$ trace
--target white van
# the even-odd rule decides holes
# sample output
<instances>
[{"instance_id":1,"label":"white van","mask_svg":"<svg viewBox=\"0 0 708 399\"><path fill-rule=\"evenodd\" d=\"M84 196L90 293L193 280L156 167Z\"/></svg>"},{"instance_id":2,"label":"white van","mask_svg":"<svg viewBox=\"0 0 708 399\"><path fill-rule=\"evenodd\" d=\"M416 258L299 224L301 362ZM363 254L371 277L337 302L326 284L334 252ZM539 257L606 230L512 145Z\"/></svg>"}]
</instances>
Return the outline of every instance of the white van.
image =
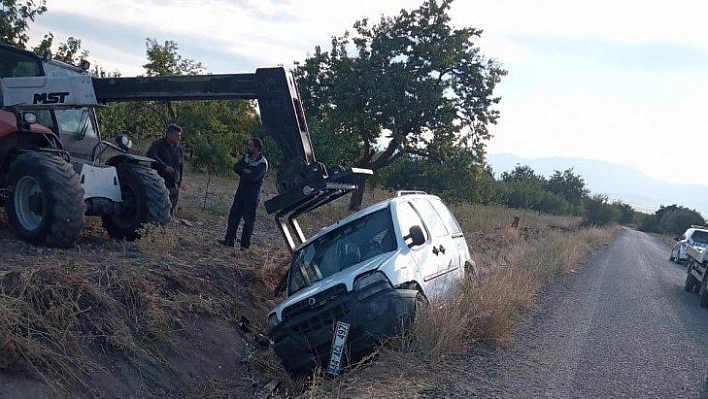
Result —
<instances>
[{"instance_id":1,"label":"white van","mask_svg":"<svg viewBox=\"0 0 708 399\"><path fill-rule=\"evenodd\" d=\"M274 350L288 370L293 372L306 371L320 365L326 368L329 364L334 332L338 322L346 323L348 330L343 356L345 362L351 362L366 354L386 337L397 335L408 327L415 314L416 301L428 301L447 295L465 275L465 269L473 264L464 236L455 218L438 197L419 192L400 192L397 197L383 201L353 214L318 233L297 247L293 255L287 282L287 299L272 310L268 316L268 334L274 343Z\"/></svg>"}]
</instances>

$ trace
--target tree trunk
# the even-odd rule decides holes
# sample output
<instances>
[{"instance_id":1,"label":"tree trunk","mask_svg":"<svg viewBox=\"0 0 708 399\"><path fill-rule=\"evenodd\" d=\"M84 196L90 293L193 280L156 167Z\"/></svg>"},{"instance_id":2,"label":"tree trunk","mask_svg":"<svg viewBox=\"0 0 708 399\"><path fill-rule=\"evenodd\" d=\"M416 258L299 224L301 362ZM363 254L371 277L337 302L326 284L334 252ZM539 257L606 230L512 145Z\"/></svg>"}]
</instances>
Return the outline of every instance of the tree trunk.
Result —
<instances>
[{"instance_id":1,"label":"tree trunk","mask_svg":"<svg viewBox=\"0 0 708 399\"><path fill-rule=\"evenodd\" d=\"M356 211L360 209L363 198L366 182L357 187L352 193L349 205L349 211Z\"/></svg>"}]
</instances>

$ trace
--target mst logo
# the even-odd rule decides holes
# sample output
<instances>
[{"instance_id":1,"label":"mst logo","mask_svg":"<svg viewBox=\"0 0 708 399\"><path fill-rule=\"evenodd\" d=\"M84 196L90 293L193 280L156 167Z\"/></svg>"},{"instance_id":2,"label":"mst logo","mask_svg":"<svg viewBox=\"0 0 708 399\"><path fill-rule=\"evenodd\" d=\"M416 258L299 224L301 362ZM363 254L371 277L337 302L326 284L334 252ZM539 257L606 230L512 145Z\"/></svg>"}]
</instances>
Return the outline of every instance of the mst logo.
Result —
<instances>
[{"instance_id":1,"label":"mst logo","mask_svg":"<svg viewBox=\"0 0 708 399\"><path fill-rule=\"evenodd\" d=\"M66 96L67 96L71 93L67 92L50 92L48 93L35 93L33 99L33 104L64 104Z\"/></svg>"}]
</instances>

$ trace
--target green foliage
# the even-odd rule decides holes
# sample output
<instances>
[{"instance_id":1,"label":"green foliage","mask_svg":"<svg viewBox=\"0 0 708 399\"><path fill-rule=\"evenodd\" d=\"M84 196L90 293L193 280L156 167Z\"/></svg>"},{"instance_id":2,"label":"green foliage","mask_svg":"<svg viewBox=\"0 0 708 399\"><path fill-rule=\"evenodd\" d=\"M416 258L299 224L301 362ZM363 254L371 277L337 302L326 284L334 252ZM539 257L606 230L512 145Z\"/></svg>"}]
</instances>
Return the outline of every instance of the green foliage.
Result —
<instances>
[{"instance_id":1,"label":"green foliage","mask_svg":"<svg viewBox=\"0 0 708 399\"><path fill-rule=\"evenodd\" d=\"M692 225L704 225L706 222L702 215L697 211L674 204L667 206L662 206L652 215L645 215L641 218L638 228L643 231L672 235L679 235Z\"/></svg>"},{"instance_id":2,"label":"green foliage","mask_svg":"<svg viewBox=\"0 0 708 399\"><path fill-rule=\"evenodd\" d=\"M59 44L57 51L53 54L52 58L74 65L78 65L83 60L87 58L89 54L88 50L81 50L82 40L73 37L69 37L66 43ZM41 43L32 50L37 54L41 55L45 52L51 50L54 43L54 37L53 33L49 32L44 37Z\"/></svg>"},{"instance_id":3,"label":"green foliage","mask_svg":"<svg viewBox=\"0 0 708 399\"><path fill-rule=\"evenodd\" d=\"M233 101L187 102L181 102L174 104L177 115L176 121L184 130L183 140L186 146L191 149L195 158L196 166L202 166L215 173L222 174L229 172L234 161L245 152L245 146L256 126L261 124L250 102L234 100Z\"/></svg>"},{"instance_id":4,"label":"green foliage","mask_svg":"<svg viewBox=\"0 0 708 399\"><path fill-rule=\"evenodd\" d=\"M658 232L658 220L655 214L650 215L646 214L639 217L638 229L645 232Z\"/></svg>"},{"instance_id":5,"label":"green foliage","mask_svg":"<svg viewBox=\"0 0 708 399\"><path fill-rule=\"evenodd\" d=\"M146 69L146 76L168 76L191 75L199 75L204 73L204 68L202 64L191 59L184 58L177 53L178 45L174 41L168 40L161 45L153 38L146 38L146 50L148 62L142 66Z\"/></svg>"},{"instance_id":6,"label":"green foliage","mask_svg":"<svg viewBox=\"0 0 708 399\"><path fill-rule=\"evenodd\" d=\"M329 166L340 165L347 167L353 166L354 162L358 157L360 153L359 139L356 135L348 134L341 130L337 130L328 124L329 120L319 120L312 118L308 121L308 126L317 160Z\"/></svg>"},{"instance_id":7,"label":"green foliage","mask_svg":"<svg viewBox=\"0 0 708 399\"><path fill-rule=\"evenodd\" d=\"M495 87L506 73L497 62L485 59L474 42L481 34L481 30L470 28L453 29L448 14L452 0L427 0L417 9L411 11L403 10L395 17L383 17L374 25L366 19L354 23L355 34L346 33L332 38L332 49L327 52L318 47L296 70L308 119L322 121L322 128L317 134L335 134L331 142L340 142L341 138L347 138L343 153L329 155L330 159L351 160L349 152L356 146L358 151L353 165L377 170L388 167L402 152L445 163L461 148L473 154L477 160L481 160L486 140L491 137L487 125L496 121L500 113L492 108L501 99L492 95ZM358 207L356 194L352 199L351 208Z\"/></svg>"},{"instance_id":8,"label":"green foliage","mask_svg":"<svg viewBox=\"0 0 708 399\"><path fill-rule=\"evenodd\" d=\"M472 155L468 152L461 151L447 162L442 163L416 156L403 155L390 166L380 171L378 175L371 179L385 188L397 190L420 190L441 196L448 202L462 202L488 204L495 199L495 188L494 179L490 171L475 163Z\"/></svg>"},{"instance_id":9,"label":"green foliage","mask_svg":"<svg viewBox=\"0 0 708 399\"><path fill-rule=\"evenodd\" d=\"M244 100L230 100L226 101L181 101L167 102L163 101L120 103L99 111L99 118L102 130L110 132L114 135L118 133L127 133L144 147L164 134L165 127L170 123L177 123L184 128L183 144L193 156L194 167L205 168L212 173L223 174L231 170L231 166L236 158L243 154L247 140L252 136L263 132L259 118L252 103ZM172 41L165 41L163 46L154 39L146 39L146 55L149 61L144 66L148 76L194 75L204 72L201 63L184 58L177 53L178 45Z\"/></svg>"},{"instance_id":10,"label":"green foliage","mask_svg":"<svg viewBox=\"0 0 708 399\"><path fill-rule=\"evenodd\" d=\"M194 158L192 164L196 168L205 168L209 173L224 174L231 170L234 161L234 157L231 153L233 146L232 140L229 137L221 135L200 135L192 139L190 147Z\"/></svg>"},{"instance_id":11,"label":"green foliage","mask_svg":"<svg viewBox=\"0 0 708 399\"><path fill-rule=\"evenodd\" d=\"M616 201L611 205L616 208L619 212L618 222L622 224L631 224L637 222L638 214L629 204L623 203L620 201Z\"/></svg>"},{"instance_id":12,"label":"green foliage","mask_svg":"<svg viewBox=\"0 0 708 399\"><path fill-rule=\"evenodd\" d=\"M585 186L585 181L581 176L574 173L572 168L570 168L561 173L562 172L556 170L552 176L548 180L546 186L549 191L562 197L571 205L571 210L574 214L578 214L582 207L582 200L589 195L589 191Z\"/></svg>"},{"instance_id":13,"label":"green foliage","mask_svg":"<svg viewBox=\"0 0 708 399\"><path fill-rule=\"evenodd\" d=\"M502 172L501 176L501 180L505 182L521 182L538 185L545 185L546 181L545 177L539 174L536 174L534 170L530 166L526 165L517 164L513 170L506 172Z\"/></svg>"},{"instance_id":14,"label":"green foliage","mask_svg":"<svg viewBox=\"0 0 708 399\"><path fill-rule=\"evenodd\" d=\"M82 50L81 45L82 41L73 37L69 37L66 43L61 43L58 47L57 51L53 58L58 59L67 63L77 65L81 62L80 61L87 58L89 54L88 50Z\"/></svg>"},{"instance_id":15,"label":"green foliage","mask_svg":"<svg viewBox=\"0 0 708 399\"><path fill-rule=\"evenodd\" d=\"M674 208L667 211L666 208L661 207L659 211L657 211L657 226L660 233L672 235L679 235L692 225L703 225L705 221L701 214L696 211L681 206L677 207L674 204Z\"/></svg>"},{"instance_id":16,"label":"green foliage","mask_svg":"<svg viewBox=\"0 0 708 399\"><path fill-rule=\"evenodd\" d=\"M528 209L553 214L561 214L569 212L569 205L565 199L558 195L547 191L542 184L534 181L519 181L511 180L499 182L498 190L499 196L499 203L511 208L524 209Z\"/></svg>"},{"instance_id":17,"label":"green foliage","mask_svg":"<svg viewBox=\"0 0 708 399\"><path fill-rule=\"evenodd\" d=\"M24 49L29 39L27 33L29 26L29 22L34 22L35 18L47 11L46 0L26 0L22 1L12 0L2 0L0 11L0 42L13 44Z\"/></svg>"},{"instance_id":18,"label":"green foliage","mask_svg":"<svg viewBox=\"0 0 708 399\"><path fill-rule=\"evenodd\" d=\"M589 198L585 198L584 203L585 212L583 224L587 226L604 226L616 222L620 216L620 211L609 203L607 196L597 194Z\"/></svg>"}]
</instances>

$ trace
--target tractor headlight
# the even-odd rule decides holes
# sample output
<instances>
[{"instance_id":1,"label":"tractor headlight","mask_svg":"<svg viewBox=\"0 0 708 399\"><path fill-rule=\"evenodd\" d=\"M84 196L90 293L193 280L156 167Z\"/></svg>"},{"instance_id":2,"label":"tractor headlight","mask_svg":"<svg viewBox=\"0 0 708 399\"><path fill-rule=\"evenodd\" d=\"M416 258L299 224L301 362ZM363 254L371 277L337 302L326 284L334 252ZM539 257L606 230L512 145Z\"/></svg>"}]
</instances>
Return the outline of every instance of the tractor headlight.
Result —
<instances>
[{"instance_id":1,"label":"tractor headlight","mask_svg":"<svg viewBox=\"0 0 708 399\"><path fill-rule=\"evenodd\" d=\"M24 122L29 125L37 123L38 118L37 117L35 113L31 112L24 112L23 115Z\"/></svg>"},{"instance_id":2,"label":"tractor headlight","mask_svg":"<svg viewBox=\"0 0 708 399\"><path fill-rule=\"evenodd\" d=\"M380 272L375 272L364 275L357 278L354 283L354 290L357 297L360 301L372 296L382 291L394 289L384 273Z\"/></svg>"}]
</instances>

